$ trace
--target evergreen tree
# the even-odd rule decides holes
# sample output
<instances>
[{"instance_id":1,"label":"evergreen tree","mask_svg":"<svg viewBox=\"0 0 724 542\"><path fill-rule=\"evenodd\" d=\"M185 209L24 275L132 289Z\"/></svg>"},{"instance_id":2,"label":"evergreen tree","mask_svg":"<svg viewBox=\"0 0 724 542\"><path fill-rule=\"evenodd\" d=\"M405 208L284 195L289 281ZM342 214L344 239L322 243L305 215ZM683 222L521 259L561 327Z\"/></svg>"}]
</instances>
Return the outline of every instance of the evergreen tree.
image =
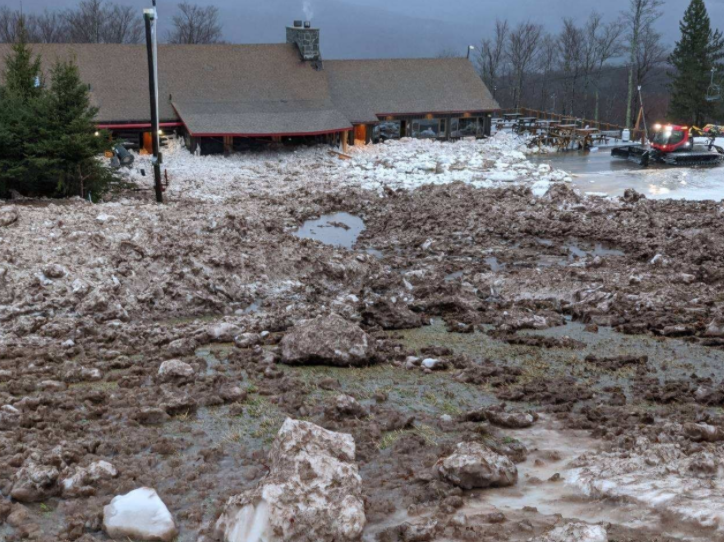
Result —
<instances>
[{"instance_id":1,"label":"evergreen tree","mask_svg":"<svg viewBox=\"0 0 724 542\"><path fill-rule=\"evenodd\" d=\"M43 91L40 57L32 58L32 53L27 43L27 34L22 17L19 23L19 38L12 48L12 52L6 59L6 67L3 76L6 85L0 89L0 198L11 189L19 190L23 184L32 185L35 181L31 174L24 147L34 136L35 124L32 111L36 101L40 99Z\"/></svg>"},{"instance_id":2,"label":"evergreen tree","mask_svg":"<svg viewBox=\"0 0 724 542\"><path fill-rule=\"evenodd\" d=\"M670 120L683 124L693 123L700 126L715 113L717 105L706 100L706 95L710 82L712 68L716 67L721 73L722 66L720 61L724 58L724 38L719 30L712 30L709 16L703 0L692 0L680 24L681 36L670 58L670 62L676 69L672 85L672 94L669 111Z\"/></svg>"},{"instance_id":3,"label":"evergreen tree","mask_svg":"<svg viewBox=\"0 0 724 542\"><path fill-rule=\"evenodd\" d=\"M94 120L98 110L91 105L88 87L81 81L77 65L71 61L57 61L51 71L50 84L42 99L37 101L35 114L38 124L38 137L26 146L34 171L42 181L41 192L60 196L77 195L84 197L89 192L99 196L113 178L109 171L97 159L98 154L112 147L108 132L96 132Z\"/></svg>"}]
</instances>

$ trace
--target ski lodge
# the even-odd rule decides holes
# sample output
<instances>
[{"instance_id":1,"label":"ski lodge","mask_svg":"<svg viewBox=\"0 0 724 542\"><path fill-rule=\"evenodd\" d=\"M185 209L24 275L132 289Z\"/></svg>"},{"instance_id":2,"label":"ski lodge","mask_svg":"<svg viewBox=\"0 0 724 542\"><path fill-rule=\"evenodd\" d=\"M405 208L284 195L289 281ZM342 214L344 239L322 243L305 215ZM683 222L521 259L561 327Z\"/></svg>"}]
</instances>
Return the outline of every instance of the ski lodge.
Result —
<instances>
[{"instance_id":1,"label":"ski lodge","mask_svg":"<svg viewBox=\"0 0 724 542\"><path fill-rule=\"evenodd\" d=\"M466 58L371 60L323 60L320 49L320 31L307 22L296 21L286 31L286 43L254 45L162 45L158 46L159 114L162 130L183 134L190 149L205 154L234 151L255 140L330 142L343 145L405 137L451 139L490 135L492 113L500 107ZM150 147L150 115L146 45L94 44L32 44L33 53L40 56L47 72L56 60L74 59L79 68L82 80L89 85L93 104L99 109L97 120L99 129L109 129L115 136ZM10 51L10 45L0 45L0 72Z\"/></svg>"}]
</instances>

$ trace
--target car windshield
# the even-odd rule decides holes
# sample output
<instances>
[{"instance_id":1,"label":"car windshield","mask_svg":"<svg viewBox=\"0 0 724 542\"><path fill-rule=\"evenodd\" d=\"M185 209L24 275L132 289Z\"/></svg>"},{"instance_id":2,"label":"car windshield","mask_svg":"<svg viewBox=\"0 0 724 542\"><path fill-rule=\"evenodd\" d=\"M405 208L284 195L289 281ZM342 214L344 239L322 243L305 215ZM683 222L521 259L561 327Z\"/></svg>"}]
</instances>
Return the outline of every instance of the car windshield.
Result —
<instances>
[{"instance_id":1,"label":"car windshield","mask_svg":"<svg viewBox=\"0 0 724 542\"><path fill-rule=\"evenodd\" d=\"M674 145L679 143L685 138L685 134L683 130L662 130L657 132L654 136L653 143L663 145Z\"/></svg>"}]
</instances>

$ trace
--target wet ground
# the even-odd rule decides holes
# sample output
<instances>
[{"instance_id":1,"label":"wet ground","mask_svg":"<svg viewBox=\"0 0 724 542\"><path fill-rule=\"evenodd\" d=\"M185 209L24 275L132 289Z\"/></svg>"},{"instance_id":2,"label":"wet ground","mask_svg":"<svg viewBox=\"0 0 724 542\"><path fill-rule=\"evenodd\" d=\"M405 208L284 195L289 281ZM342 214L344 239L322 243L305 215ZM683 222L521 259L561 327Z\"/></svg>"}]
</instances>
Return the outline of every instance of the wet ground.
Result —
<instances>
[{"instance_id":1,"label":"wet ground","mask_svg":"<svg viewBox=\"0 0 724 542\"><path fill-rule=\"evenodd\" d=\"M632 188L652 199L678 199L699 200L710 199L718 201L724 198L724 167L706 168L680 168L664 165L653 165L647 168L642 168L632 162L611 157L609 148L603 147L598 150L589 152L577 151L536 156L531 158L533 162L547 164L554 168L565 170L572 175L573 185L584 193L605 195L617 197L622 195L626 189Z\"/></svg>"},{"instance_id":2,"label":"wet ground","mask_svg":"<svg viewBox=\"0 0 724 542\"><path fill-rule=\"evenodd\" d=\"M100 524L103 507L115 496L144 485L156 488L180 527L179 542L216 542L213 525L227 499L254 486L267 474L269 445L287 416L354 436L368 522L365 541L446 540L527 541L571 520L605 524L611 541L723 540L724 465L724 227L721 203L653 199L628 191L623 198L584 198L560 184L538 199L525 186L483 190L459 183L377 192L356 189L259 195L224 203L177 202L161 207L125 200L100 208L82 202L15 207L0 236L14 241L0 247L0 404L14 407L0 411L0 540L107 541ZM335 312L364 330L377 350L366 366L356 368L282 365L279 342L306 319ZM431 467L463 440L483 443L517 463L520 482L513 488L466 491L431 476ZM116 478L98 481L76 496L62 494L56 481L41 487L39 497L23 503L9 496L26 466L56 468L60 480L99 459L111 462L120 471ZM589 180L621 172L595 154L542 157L578 165ZM537 415L534 425L519 430L496 424L490 414L500 409ZM157 374L162 361L179 358L193 367L194 377L165 381ZM366 413L342 416L333 405L341 393L355 397ZM409 359L437 359L442 370L426 370ZM427 534L413 536L408 529L428 529Z\"/></svg>"}]
</instances>

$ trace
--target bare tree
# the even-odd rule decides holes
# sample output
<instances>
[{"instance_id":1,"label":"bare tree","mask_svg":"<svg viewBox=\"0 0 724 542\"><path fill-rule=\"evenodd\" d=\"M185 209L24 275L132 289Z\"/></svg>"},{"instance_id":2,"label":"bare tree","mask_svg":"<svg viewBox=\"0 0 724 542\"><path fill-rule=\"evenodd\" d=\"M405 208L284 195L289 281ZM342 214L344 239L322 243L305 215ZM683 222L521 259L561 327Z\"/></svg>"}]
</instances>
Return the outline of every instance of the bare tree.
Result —
<instances>
[{"instance_id":1,"label":"bare tree","mask_svg":"<svg viewBox=\"0 0 724 542\"><path fill-rule=\"evenodd\" d=\"M128 6L113 5L107 12L107 19L104 30L104 42L109 43L128 43L132 44L139 43L143 36L143 22L140 16L135 13L138 11Z\"/></svg>"},{"instance_id":2,"label":"bare tree","mask_svg":"<svg viewBox=\"0 0 724 542\"><path fill-rule=\"evenodd\" d=\"M14 43L18 38L20 30L20 21L22 16L20 12L16 10L12 10L6 6L2 6L0 9L0 43ZM29 36L31 34L32 28L28 28L33 25L25 17L24 19L25 29Z\"/></svg>"},{"instance_id":3,"label":"bare tree","mask_svg":"<svg viewBox=\"0 0 724 542\"><path fill-rule=\"evenodd\" d=\"M52 12L45 10L42 14L34 17L37 37L38 42L43 43L62 43L68 41L68 28L64 17L57 12Z\"/></svg>"},{"instance_id":4,"label":"bare tree","mask_svg":"<svg viewBox=\"0 0 724 542\"><path fill-rule=\"evenodd\" d=\"M455 50L450 48L447 48L440 50L436 56L436 58L459 58L461 55Z\"/></svg>"},{"instance_id":5,"label":"bare tree","mask_svg":"<svg viewBox=\"0 0 724 542\"><path fill-rule=\"evenodd\" d=\"M624 23L628 31L629 67L629 75L626 120L626 126L631 129L632 111L632 106L634 99L635 68L641 45L642 37L652 30L653 24L661 17L662 13L661 7L664 3L663 0L630 0L630 6L628 11L622 14Z\"/></svg>"},{"instance_id":6,"label":"bare tree","mask_svg":"<svg viewBox=\"0 0 724 542\"><path fill-rule=\"evenodd\" d=\"M222 37L222 29L218 19L218 8L214 6L209 6L204 8L194 4L183 2L178 5L180 13L173 17L173 22L174 28L168 35L168 42L176 44L201 44L218 43Z\"/></svg>"},{"instance_id":7,"label":"bare tree","mask_svg":"<svg viewBox=\"0 0 724 542\"><path fill-rule=\"evenodd\" d=\"M583 91L585 108L588 104L588 93L592 83L596 88L596 105L595 120L598 120L598 105L599 93L597 83L602 70L606 63L623 52L619 44L620 37L623 32L622 27L617 21L604 25L602 15L593 11L581 33L582 40L581 47L581 69L584 80L584 86ZM583 114L587 116L587 110L584 109Z\"/></svg>"},{"instance_id":8,"label":"bare tree","mask_svg":"<svg viewBox=\"0 0 724 542\"><path fill-rule=\"evenodd\" d=\"M563 75L565 95L563 105L564 113L568 104L568 113L573 115L575 107L576 90L582 73L584 64L582 52L584 38L583 33L575 24L572 19L567 18L563 20L564 26L558 38L560 69Z\"/></svg>"},{"instance_id":9,"label":"bare tree","mask_svg":"<svg viewBox=\"0 0 724 542\"><path fill-rule=\"evenodd\" d=\"M515 108L520 107L521 99L525 77L528 72L535 62L539 43L542 33L542 26L528 22L519 24L509 35L506 50L506 54L513 70L514 82L514 100Z\"/></svg>"},{"instance_id":10,"label":"bare tree","mask_svg":"<svg viewBox=\"0 0 724 542\"><path fill-rule=\"evenodd\" d=\"M68 10L65 14L65 18L68 28L69 40L74 43L102 43L107 19L107 11L102 0L82 0L75 10Z\"/></svg>"},{"instance_id":11,"label":"bare tree","mask_svg":"<svg viewBox=\"0 0 724 542\"><path fill-rule=\"evenodd\" d=\"M137 43L141 40L143 33L143 23L140 15L135 15L135 10L130 7L107 3L103 0L82 0L77 8L66 11L63 16L69 41L76 43Z\"/></svg>"},{"instance_id":12,"label":"bare tree","mask_svg":"<svg viewBox=\"0 0 724 542\"><path fill-rule=\"evenodd\" d=\"M481 44L479 63L479 68L481 76L488 87L492 92L494 97L497 98L497 92L498 80L502 75L504 70L505 56L505 47L509 31L508 21L496 21L495 35L493 40L487 39L483 40Z\"/></svg>"},{"instance_id":13,"label":"bare tree","mask_svg":"<svg viewBox=\"0 0 724 542\"><path fill-rule=\"evenodd\" d=\"M538 70L541 75L539 109L545 111L548 109L548 105L551 79L559 59L560 53L556 39L549 35L545 35L541 41L540 49L540 53L538 57ZM555 109L555 100L552 107Z\"/></svg>"}]
</instances>

